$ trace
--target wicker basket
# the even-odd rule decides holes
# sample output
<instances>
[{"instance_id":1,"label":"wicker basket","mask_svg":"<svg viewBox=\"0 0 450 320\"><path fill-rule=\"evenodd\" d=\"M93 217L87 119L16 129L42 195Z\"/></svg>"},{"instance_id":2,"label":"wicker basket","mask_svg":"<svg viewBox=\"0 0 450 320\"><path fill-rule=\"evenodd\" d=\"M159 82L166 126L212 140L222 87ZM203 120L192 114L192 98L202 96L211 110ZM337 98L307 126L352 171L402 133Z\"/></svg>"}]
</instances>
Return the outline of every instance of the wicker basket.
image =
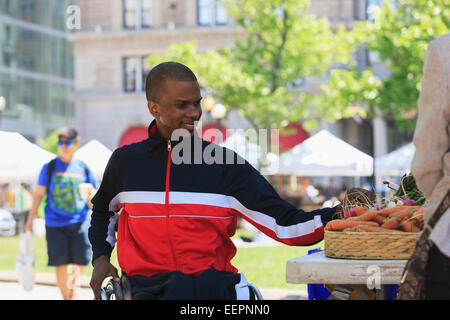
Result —
<instances>
[{"instance_id":1,"label":"wicker basket","mask_svg":"<svg viewBox=\"0 0 450 320\"><path fill-rule=\"evenodd\" d=\"M418 233L401 232L347 232L325 231L324 242L325 240L325 256L333 258L358 259L409 259L413 253L418 235Z\"/></svg>"}]
</instances>

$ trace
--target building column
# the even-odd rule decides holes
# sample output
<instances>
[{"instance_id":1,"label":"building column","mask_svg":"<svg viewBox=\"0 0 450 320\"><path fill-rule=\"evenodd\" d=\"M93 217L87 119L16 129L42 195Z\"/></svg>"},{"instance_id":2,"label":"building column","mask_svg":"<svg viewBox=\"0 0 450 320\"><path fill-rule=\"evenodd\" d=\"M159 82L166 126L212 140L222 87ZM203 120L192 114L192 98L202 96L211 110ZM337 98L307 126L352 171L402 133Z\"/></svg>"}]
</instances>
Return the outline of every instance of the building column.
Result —
<instances>
[{"instance_id":1,"label":"building column","mask_svg":"<svg viewBox=\"0 0 450 320\"><path fill-rule=\"evenodd\" d=\"M375 159L386 154L388 152L387 141L387 127L385 119L381 115L372 120L373 130L374 158L374 166L375 186L378 190L382 185L382 181L381 176L376 174L377 169L375 165Z\"/></svg>"},{"instance_id":2,"label":"building column","mask_svg":"<svg viewBox=\"0 0 450 320\"><path fill-rule=\"evenodd\" d=\"M387 127L386 122L383 117L377 117L373 119L374 137L374 157L379 157L386 154L388 152L387 143Z\"/></svg>"}]
</instances>

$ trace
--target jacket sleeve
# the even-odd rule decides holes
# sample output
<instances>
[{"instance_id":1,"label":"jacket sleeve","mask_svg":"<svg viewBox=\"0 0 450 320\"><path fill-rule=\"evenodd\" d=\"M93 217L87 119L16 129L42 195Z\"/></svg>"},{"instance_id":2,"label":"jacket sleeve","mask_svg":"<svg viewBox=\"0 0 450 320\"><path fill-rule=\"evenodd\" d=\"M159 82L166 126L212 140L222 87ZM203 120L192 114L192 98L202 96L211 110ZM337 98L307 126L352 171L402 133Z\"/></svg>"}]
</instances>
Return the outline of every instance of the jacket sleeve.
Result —
<instances>
[{"instance_id":1,"label":"jacket sleeve","mask_svg":"<svg viewBox=\"0 0 450 320\"><path fill-rule=\"evenodd\" d=\"M450 119L449 92L449 87L448 78L445 73L450 71L445 69L444 62L439 50L438 44L434 41L429 45L425 59L422 83L422 87L419 99L418 118L413 140L416 147L416 151L411 166L411 171L416 180L418 186L428 199L436 185L443 176L443 163L450 144L449 137L447 132Z\"/></svg>"},{"instance_id":2,"label":"jacket sleeve","mask_svg":"<svg viewBox=\"0 0 450 320\"><path fill-rule=\"evenodd\" d=\"M230 205L240 217L246 220L268 236L280 242L290 245L312 245L322 240L324 235L324 227L328 221L333 219L336 211L336 207L319 209L308 212L298 209L286 201L282 199L266 179L254 168L249 163L235 165L238 169L233 169L235 174L231 174L228 182L231 186L230 193Z\"/></svg>"},{"instance_id":3,"label":"jacket sleeve","mask_svg":"<svg viewBox=\"0 0 450 320\"><path fill-rule=\"evenodd\" d=\"M100 187L92 200L93 208L91 218L91 224L88 232L89 240L91 244L93 252L93 256L92 261L102 255L110 257L116 241L115 236L115 228L118 218L118 214L110 211L109 208L109 204L116 194L119 193L121 179L120 177L118 149L112 154L106 167Z\"/></svg>"}]
</instances>

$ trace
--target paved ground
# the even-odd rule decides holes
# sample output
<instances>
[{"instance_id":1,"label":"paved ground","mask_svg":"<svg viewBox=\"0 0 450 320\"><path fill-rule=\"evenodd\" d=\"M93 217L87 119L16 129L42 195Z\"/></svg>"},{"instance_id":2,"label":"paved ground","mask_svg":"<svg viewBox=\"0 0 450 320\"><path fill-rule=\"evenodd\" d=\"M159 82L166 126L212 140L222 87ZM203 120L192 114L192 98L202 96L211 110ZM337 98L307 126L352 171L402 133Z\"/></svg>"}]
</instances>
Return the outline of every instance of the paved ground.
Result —
<instances>
[{"instance_id":1,"label":"paved ground","mask_svg":"<svg viewBox=\"0 0 450 320\"><path fill-rule=\"evenodd\" d=\"M62 300L59 290L55 286L43 285L37 285L30 291L25 291L21 285L16 282L0 282L0 300ZM86 288L81 288L78 290L79 300L92 300L93 296L90 290Z\"/></svg>"},{"instance_id":2,"label":"paved ground","mask_svg":"<svg viewBox=\"0 0 450 320\"><path fill-rule=\"evenodd\" d=\"M51 274L36 274L35 280L36 284L31 291L25 291L23 287L17 282L17 277L15 272L10 272L0 271L0 300L62 300L59 290L55 285L55 275ZM267 289L259 288L265 300L307 300L307 295L306 291L294 290ZM78 298L81 300L92 300L93 296L92 292L88 284L90 280L86 277L82 277L80 285L78 289Z\"/></svg>"}]
</instances>

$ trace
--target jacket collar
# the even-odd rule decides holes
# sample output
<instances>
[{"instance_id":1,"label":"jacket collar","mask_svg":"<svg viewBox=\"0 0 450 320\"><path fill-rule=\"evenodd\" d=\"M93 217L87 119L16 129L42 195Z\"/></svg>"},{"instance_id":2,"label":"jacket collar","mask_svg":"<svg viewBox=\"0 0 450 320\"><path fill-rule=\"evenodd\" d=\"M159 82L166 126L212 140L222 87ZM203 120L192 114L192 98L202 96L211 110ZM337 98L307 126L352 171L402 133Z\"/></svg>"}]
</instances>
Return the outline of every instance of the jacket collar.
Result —
<instances>
[{"instance_id":1,"label":"jacket collar","mask_svg":"<svg viewBox=\"0 0 450 320\"><path fill-rule=\"evenodd\" d=\"M150 124L148 128L148 137L151 138L157 137L162 138L162 137L157 136L157 129L156 120L154 119Z\"/></svg>"}]
</instances>

